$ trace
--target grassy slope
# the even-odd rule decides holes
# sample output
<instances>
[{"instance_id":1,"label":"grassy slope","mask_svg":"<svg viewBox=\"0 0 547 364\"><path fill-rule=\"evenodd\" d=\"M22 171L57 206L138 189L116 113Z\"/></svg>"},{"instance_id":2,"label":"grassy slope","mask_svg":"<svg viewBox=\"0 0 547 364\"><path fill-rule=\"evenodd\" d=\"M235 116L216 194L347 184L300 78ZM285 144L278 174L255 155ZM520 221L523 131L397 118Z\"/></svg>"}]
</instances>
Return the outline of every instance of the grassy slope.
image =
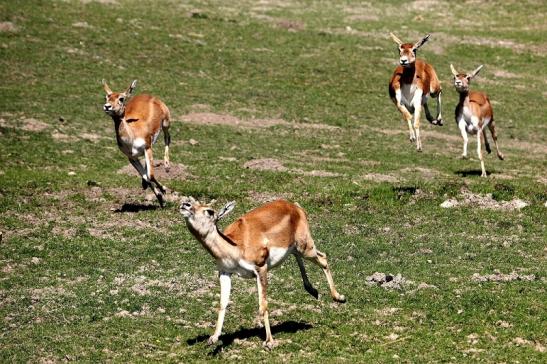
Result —
<instances>
[{"instance_id":1,"label":"grassy slope","mask_svg":"<svg viewBox=\"0 0 547 364\"><path fill-rule=\"evenodd\" d=\"M0 21L14 22L17 32L0 32L0 135L2 142L0 157L0 227L4 234L1 252L0 357L1 361L80 360L145 360L182 361L212 359L340 360L391 361L396 354L403 361L543 361L539 346L545 347L545 143L544 86L545 51L543 15L547 10L543 2L478 3L479 12L469 12L463 3L414 2L404 9L408 24L404 26L394 1L375 5L273 2L260 4L250 1L228 6L221 2L161 2L156 5L119 1L117 5L78 2L0 1ZM278 126L256 129L174 123L172 161L186 165L195 178L165 181L172 190L204 199L238 200L235 216L257 205L255 192L287 194L308 209L317 246L328 253L339 289L350 301L342 306L330 304L322 274L310 265L311 279L324 295L316 302L301 287L297 266L291 260L271 276L270 296L279 347L269 354L260 349L262 330L252 331L257 304L252 281L237 279L224 331L239 338L222 349L208 348L202 338L211 333L218 297L213 263L188 233L173 202L167 208L121 213L111 211L126 203L140 204L145 200L136 178L115 173L127 163L114 144L111 121L102 114L100 79L107 78L117 90L138 77L138 91L161 95L177 119L201 104L214 113L340 126L336 131ZM444 84L445 128L424 127L424 152L418 155L408 141L398 113L387 96L387 83L397 55L386 35L390 30L411 41L430 31L434 34L420 55L435 65ZM486 66L474 85L490 94L498 121L501 146L508 159L503 163L488 155L486 165L492 176L486 180L476 177L478 160L459 161L461 142L451 116L457 97L450 85L449 62L468 71L483 62ZM497 200L523 199L531 204L519 212L473 208L441 209L440 202L457 195L463 185L475 193L492 193ZM439 288L400 293L364 285L365 277L376 271L398 273L417 283L426 282ZM288 167L339 173L341 177L320 177L245 169L241 165L252 158L277 158ZM473 273L490 274L496 269L508 273L514 270L544 278L533 282L475 283L470 278ZM15 128L30 117L48 124L39 132ZM398 177L399 182L371 182L371 173ZM124 317L123 311L141 313L135 317ZM532 342L516 346L515 337ZM401 134L378 132L388 127ZM88 186L90 180L99 182L100 188ZM196 147L183 141L198 140Z\"/></svg>"}]
</instances>

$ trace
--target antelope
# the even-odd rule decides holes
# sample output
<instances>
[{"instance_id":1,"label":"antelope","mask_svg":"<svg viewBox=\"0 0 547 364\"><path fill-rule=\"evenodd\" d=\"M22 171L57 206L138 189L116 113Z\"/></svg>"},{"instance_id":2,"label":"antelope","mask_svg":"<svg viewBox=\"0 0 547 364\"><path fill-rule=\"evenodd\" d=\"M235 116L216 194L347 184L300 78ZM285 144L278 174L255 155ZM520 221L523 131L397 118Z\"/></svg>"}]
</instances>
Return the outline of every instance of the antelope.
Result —
<instances>
[{"instance_id":1,"label":"antelope","mask_svg":"<svg viewBox=\"0 0 547 364\"><path fill-rule=\"evenodd\" d=\"M170 136L169 132L170 122L170 112L166 105L159 99L153 96L142 94L132 97L131 96L136 86L137 80L134 80L125 92L114 93L103 79L103 87L106 94L106 99L103 109L106 114L112 117L114 123L118 147L128 158L130 162L140 175L143 189L151 188L163 208L164 202L165 187L154 178L152 145L157 141L160 131L163 131L165 146L164 161L165 170L169 171L170 164L169 157ZM144 165L138 159L144 155Z\"/></svg>"},{"instance_id":2,"label":"antelope","mask_svg":"<svg viewBox=\"0 0 547 364\"><path fill-rule=\"evenodd\" d=\"M392 33L390 33L391 38L398 45L399 59L399 66L396 67L389 84L389 94L391 99L401 113L408 126L411 142L416 142L417 151L422 151L422 146L420 134L420 119L423 105L427 119L431 124L442 126L443 122L441 114L441 86L434 69L431 65L420 59L416 59L416 52L429 38L431 34L428 34L419 41L414 44L408 43L404 43ZM433 117L430 112L427 104L428 96L434 97L437 101L437 116Z\"/></svg>"},{"instance_id":3,"label":"antelope","mask_svg":"<svg viewBox=\"0 0 547 364\"><path fill-rule=\"evenodd\" d=\"M500 160L504 159L503 155L500 151L498 145L492 106L488 97L485 93L476 91L469 91L469 82L478 74L483 67L483 65L478 66L471 74L458 73L452 64L450 66L454 79L454 86L460 97L455 110L455 114L456 122L463 138L463 149L462 158L467 158L468 133L477 135L477 152L481 165L481 177L487 177L483 157L481 145L484 141L486 152L491 153L490 146L487 139L485 127L489 128L496 147L497 155Z\"/></svg>"},{"instance_id":4,"label":"antelope","mask_svg":"<svg viewBox=\"0 0 547 364\"><path fill-rule=\"evenodd\" d=\"M268 203L248 212L231 224L222 233L218 227L217 222L235 207L235 201L227 203L218 213L211 208L211 204L203 204L191 197L183 197L180 210L191 233L214 258L218 267L221 294L220 299L220 308L214 333L208 340L209 345L216 343L221 333L231 290L231 274L236 274L245 278L255 278L257 283L259 306L259 316L262 316L266 333L265 347L270 349L275 345L270 329L266 291L268 283L267 277L268 271L279 265L291 254L295 256L302 278L305 290L317 299L319 294L308 279L304 265L303 258L311 261L321 267L325 274L333 300L342 303L346 301L345 297L337 292L325 254L317 250L311 236L305 211L299 205L283 200L278 200Z\"/></svg>"}]
</instances>

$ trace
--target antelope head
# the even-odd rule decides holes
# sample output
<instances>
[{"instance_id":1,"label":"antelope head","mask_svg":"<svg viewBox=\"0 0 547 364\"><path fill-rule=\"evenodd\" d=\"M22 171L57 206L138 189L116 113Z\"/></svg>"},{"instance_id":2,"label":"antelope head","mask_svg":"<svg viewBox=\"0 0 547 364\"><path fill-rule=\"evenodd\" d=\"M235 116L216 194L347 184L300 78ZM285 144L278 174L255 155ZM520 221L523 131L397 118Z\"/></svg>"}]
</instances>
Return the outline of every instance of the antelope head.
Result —
<instances>
[{"instance_id":1,"label":"antelope head","mask_svg":"<svg viewBox=\"0 0 547 364\"><path fill-rule=\"evenodd\" d=\"M111 116L123 117L125 112L125 106L128 100L136 87L137 80L134 80L130 85L125 92L117 93L113 92L107 84L104 78L102 82L106 97L105 104L103 105L103 109L105 113Z\"/></svg>"},{"instance_id":2,"label":"antelope head","mask_svg":"<svg viewBox=\"0 0 547 364\"><path fill-rule=\"evenodd\" d=\"M183 197L181 201L180 212L185 219L189 228L190 228L198 234L203 237L216 229L217 229L217 222L222 218L232 211L235 206L235 201L228 202L222 209L217 212L211 207L215 202L214 200L207 204L203 204L196 200L191 196L189 197Z\"/></svg>"},{"instance_id":3,"label":"antelope head","mask_svg":"<svg viewBox=\"0 0 547 364\"><path fill-rule=\"evenodd\" d=\"M452 64L450 66L452 73L454 77L454 86L458 92L469 92L469 86L470 80L476 76L480 71L483 67L483 65L478 66L471 74L460 73L456 70Z\"/></svg>"},{"instance_id":4,"label":"antelope head","mask_svg":"<svg viewBox=\"0 0 547 364\"><path fill-rule=\"evenodd\" d=\"M424 44L426 43L430 36L430 34L425 35L423 38L414 44L410 43L404 43L396 36L392 33L390 33L392 40L397 44L399 53L399 62L401 66L406 67L411 67L415 63L417 50Z\"/></svg>"}]
</instances>

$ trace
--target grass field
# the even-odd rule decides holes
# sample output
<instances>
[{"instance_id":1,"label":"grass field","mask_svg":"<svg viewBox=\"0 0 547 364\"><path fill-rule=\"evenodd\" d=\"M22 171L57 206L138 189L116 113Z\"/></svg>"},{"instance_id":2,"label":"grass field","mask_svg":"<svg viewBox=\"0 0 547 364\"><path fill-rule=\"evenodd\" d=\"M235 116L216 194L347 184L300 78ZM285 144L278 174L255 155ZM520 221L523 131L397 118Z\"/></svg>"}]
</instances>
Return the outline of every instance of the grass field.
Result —
<instances>
[{"instance_id":1,"label":"grass field","mask_svg":"<svg viewBox=\"0 0 547 364\"><path fill-rule=\"evenodd\" d=\"M45 363L66 361L163 362L222 361L359 362L447 362L538 363L547 361L546 261L547 139L546 108L547 3L543 1L415 1L411 2L293 1L14 1L0 0L0 361ZM219 292L215 263L188 231L178 211L177 196L191 195L202 200L237 201L236 209L224 224L263 202L280 196L299 203L307 210L317 247L328 254L337 287L349 300L345 305L332 304L322 272L308 263L310 278L321 294L318 301L305 292L293 257L270 275L269 296L273 334L279 345L271 352L262 349L264 334L255 319L258 308L255 281L235 278L221 345L209 347L206 342L216 320ZM128 168L127 160L117 148L112 120L102 112L104 77L115 91L125 89L134 78L139 81L136 91L160 96L173 112L171 160L174 171L159 178L171 191L167 207L161 210ZM433 34L418 55L434 65L443 85L445 127L435 127L422 120L423 153L417 153L408 140L406 127L387 94L387 84L399 57L389 31L412 43L428 32ZM492 99L504 161L497 160L494 153L485 157L489 178L481 178L473 138L469 147L470 160L460 160L462 143L453 116L458 97L451 83L450 63L467 72L482 64L486 65L471 87L487 92ZM366 284L374 272L399 274L408 282L397 290ZM155 158L162 160L163 141L155 147ZM456 207L440 207L447 200Z\"/></svg>"}]
</instances>

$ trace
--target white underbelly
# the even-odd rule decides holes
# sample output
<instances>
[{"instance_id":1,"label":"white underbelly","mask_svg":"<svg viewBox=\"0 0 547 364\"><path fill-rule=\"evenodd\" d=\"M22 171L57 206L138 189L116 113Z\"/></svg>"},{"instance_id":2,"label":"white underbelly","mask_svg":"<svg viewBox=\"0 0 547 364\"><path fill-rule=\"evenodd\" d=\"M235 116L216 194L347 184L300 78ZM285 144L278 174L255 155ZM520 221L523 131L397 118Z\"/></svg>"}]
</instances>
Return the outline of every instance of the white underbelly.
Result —
<instances>
[{"instance_id":1,"label":"white underbelly","mask_svg":"<svg viewBox=\"0 0 547 364\"><path fill-rule=\"evenodd\" d=\"M277 266L283 262L292 252L294 248L279 248L273 247L269 249L269 255L267 261L268 268L273 268Z\"/></svg>"},{"instance_id":2,"label":"white underbelly","mask_svg":"<svg viewBox=\"0 0 547 364\"><path fill-rule=\"evenodd\" d=\"M473 116L471 111L468 107L464 107L462 111L462 116L460 120L466 124L463 125L468 133L472 134L476 134L479 130L483 129L490 123L491 119L488 117L483 119L482 125L480 125L481 118Z\"/></svg>"}]
</instances>

